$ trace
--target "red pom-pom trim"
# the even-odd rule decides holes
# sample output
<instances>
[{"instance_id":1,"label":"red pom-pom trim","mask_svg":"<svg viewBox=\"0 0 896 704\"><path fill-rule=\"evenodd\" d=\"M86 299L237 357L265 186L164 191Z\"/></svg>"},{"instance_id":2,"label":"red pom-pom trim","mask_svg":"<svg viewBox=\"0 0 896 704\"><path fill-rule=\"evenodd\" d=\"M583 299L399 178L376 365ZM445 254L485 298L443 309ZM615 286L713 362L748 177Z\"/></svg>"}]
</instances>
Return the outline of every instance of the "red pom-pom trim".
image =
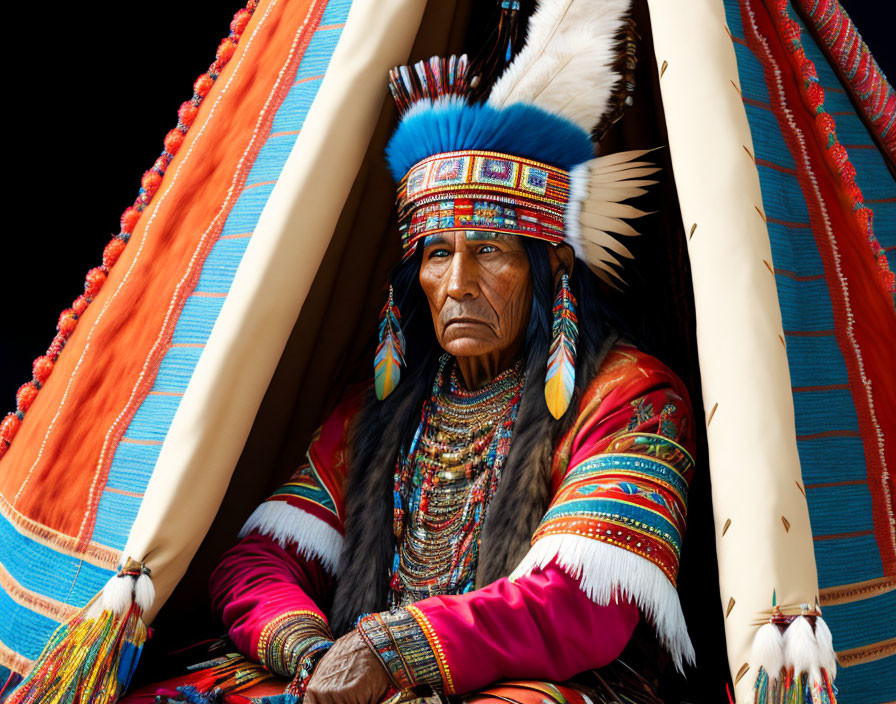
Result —
<instances>
[{"instance_id":1,"label":"red pom-pom trim","mask_svg":"<svg viewBox=\"0 0 896 704\"><path fill-rule=\"evenodd\" d=\"M41 356L34 361L32 370L34 379L43 385L49 377L54 367L54 362L49 356Z\"/></svg>"},{"instance_id":2,"label":"red pom-pom trim","mask_svg":"<svg viewBox=\"0 0 896 704\"><path fill-rule=\"evenodd\" d=\"M201 98L204 98L212 88L214 81L208 74L202 74L195 82L193 87L196 95Z\"/></svg>"},{"instance_id":3,"label":"red pom-pom trim","mask_svg":"<svg viewBox=\"0 0 896 704\"><path fill-rule=\"evenodd\" d=\"M103 265L107 270L111 269L118 260L121 254L124 250L127 243L118 237L114 237L106 246L103 253Z\"/></svg>"},{"instance_id":4,"label":"red pom-pom trim","mask_svg":"<svg viewBox=\"0 0 896 704\"><path fill-rule=\"evenodd\" d=\"M0 425L0 437L8 442L12 441L21 426L21 419L14 413L8 414Z\"/></svg>"},{"instance_id":5,"label":"red pom-pom trim","mask_svg":"<svg viewBox=\"0 0 896 704\"><path fill-rule=\"evenodd\" d=\"M85 293L77 298L72 305L72 309L76 314L80 318L86 310L87 306L88 306L92 299L89 295Z\"/></svg>"},{"instance_id":6,"label":"red pom-pom trim","mask_svg":"<svg viewBox=\"0 0 896 704\"><path fill-rule=\"evenodd\" d=\"M173 155L177 153L183 143L185 136L183 132L176 128L168 132L164 140L165 149L168 153Z\"/></svg>"},{"instance_id":7,"label":"red pom-pom trim","mask_svg":"<svg viewBox=\"0 0 896 704\"><path fill-rule=\"evenodd\" d=\"M236 51L237 45L236 41L229 37L222 40L218 47L216 55L217 59L222 62L222 67L230 60Z\"/></svg>"},{"instance_id":8,"label":"red pom-pom trim","mask_svg":"<svg viewBox=\"0 0 896 704\"><path fill-rule=\"evenodd\" d=\"M192 100L182 103L178 111L178 126L167 134L164 140L164 152L155 162L153 168L145 173L141 179L141 192L133 205L125 210L121 217L121 235L112 239L103 250L103 265L88 272L85 283L85 294L77 298L72 308L64 310L58 319L57 332L44 356L37 358L33 365L34 382L23 385L17 394L17 405L20 413L24 414L42 384L46 382L54 367L55 362L75 328L78 320L106 280L108 271L118 260L137 224L142 210L151 202L161 183L163 175L170 164L171 158L183 144L187 130L195 122L201 102L209 94L217 76L236 51L240 36L245 29L258 5L258 0L249 0L247 6L236 13L231 23L231 34L218 45L215 59L206 73L199 76L193 85L194 93ZM10 413L0 426L0 458L4 455L21 422L19 416Z\"/></svg>"},{"instance_id":9,"label":"red pom-pom trim","mask_svg":"<svg viewBox=\"0 0 896 704\"><path fill-rule=\"evenodd\" d=\"M198 106L193 103L193 101L185 101L179 108L178 113L179 123L187 127L192 125L198 112Z\"/></svg>"},{"instance_id":10,"label":"red pom-pom trim","mask_svg":"<svg viewBox=\"0 0 896 704\"><path fill-rule=\"evenodd\" d=\"M122 215L121 220L121 231L127 234L131 234L139 219L141 213L136 207L132 206L126 209Z\"/></svg>"},{"instance_id":11,"label":"red pom-pom trim","mask_svg":"<svg viewBox=\"0 0 896 704\"><path fill-rule=\"evenodd\" d=\"M145 193L151 198L158 189L162 179L161 175L151 169L145 173L141 180L141 185Z\"/></svg>"},{"instance_id":12,"label":"red pom-pom trim","mask_svg":"<svg viewBox=\"0 0 896 704\"><path fill-rule=\"evenodd\" d=\"M243 33L251 18L252 13L246 9L240 9L235 15L230 25L231 32L239 37Z\"/></svg>"},{"instance_id":13,"label":"red pom-pom trim","mask_svg":"<svg viewBox=\"0 0 896 704\"><path fill-rule=\"evenodd\" d=\"M85 292L88 296L93 297L99 292L107 277L106 272L100 267L95 267L88 272L85 282Z\"/></svg>"},{"instance_id":14,"label":"red pom-pom trim","mask_svg":"<svg viewBox=\"0 0 896 704\"><path fill-rule=\"evenodd\" d=\"M77 316L72 309L66 309L60 316L58 321L57 328L60 335L66 340L73 332L77 324Z\"/></svg>"},{"instance_id":15,"label":"red pom-pom trim","mask_svg":"<svg viewBox=\"0 0 896 704\"><path fill-rule=\"evenodd\" d=\"M18 412L25 413L31 406L39 391L33 382L28 382L21 386L17 392L16 397Z\"/></svg>"}]
</instances>

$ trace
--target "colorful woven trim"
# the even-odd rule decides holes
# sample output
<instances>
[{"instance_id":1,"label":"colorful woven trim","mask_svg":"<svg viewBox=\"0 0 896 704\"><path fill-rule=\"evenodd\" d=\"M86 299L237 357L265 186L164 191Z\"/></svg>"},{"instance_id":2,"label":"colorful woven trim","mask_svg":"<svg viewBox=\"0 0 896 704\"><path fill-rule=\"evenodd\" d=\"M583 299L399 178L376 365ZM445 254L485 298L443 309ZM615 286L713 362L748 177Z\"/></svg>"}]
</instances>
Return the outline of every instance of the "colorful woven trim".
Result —
<instances>
[{"instance_id":1,"label":"colorful woven trim","mask_svg":"<svg viewBox=\"0 0 896 704\"><path fill-rule=\"evenodd\" d=\"M456 229L493 231L534 237L556 243L563 242L563 219L569 195L569 172L542 163L496 152L466 150L437 154L421 161L411 168L398 187L398 213L403 245L407 251L423 236Z\"/></svg>"},{"instance_id":2,"label":"colorful woven trim","mask_svg":"<svg viewBox=\"0 0 896 704\"><path fill-rule=\"evenodd\" d=\"M533 536L533 544L545 536L563 534L587 537L620 547L650 561L660 568L672 584L676 584L682 540L686 523L688 480L695 464L688 452L675 442L663 436L643 433L627 433L615 439L605 453L592 457L573 468L563 481L551 506Z\"/></svg>"},{"instance_id":3,"label":"colorful woven trim","mask_svg":"<svg viewBox=\"0 0 896 704\"><path fill-rule=\"evenodd\" d=\"M285 677L293 677L298 669L299 662L306 652L332 643L334 639L327 623L319 614L309 610L296 610L281 614L265 625L259 637L256 650L259 661L270 671Z\"/></svg>"},{"instance_id":4,"label":"colorful woven trim","mask_svg":"<svg viewBox=\"0 0 896 704\"><path fill-rule=\"evenodd\" d=\"M775 24L794 70L799 79L803 101L814 118L813 125L820 139L827 145L825 156L838 180L837 187L851 203L857 226L864 235L877 266L879 279L892 298L896 296L896 278L890 269L885 252L874 234L873 221L873 211L865 205L863 194L855 181L856 169L849 159L847 150L838 140L835 120L824 108L824 90L820 84L815 65L806 55L801 40L800 25L790 17L790 0L774 0L773 6L769 8L772 19Z\"/></svg>"},{"instance_id":5,"label":"colorful woven trim","mask_svg":"<svg viewBox=\"0 0 896 704\"><path fill-rule=\"evenodd\" d=\"M797 0L807 19L812 25L822 43L841 70L863 111L883 142L891 159L896 161L896 95L853 22L837 0Z\"/></svg>"},{"instance_id":6,"label":"colorful woven trim","mask_svg":"<svg viewBox=\"0 0 896 704\"><path fill-rule=\"evenodd\" d=\"M111 269L122 254L143 211L148 207L159 188L167 168L185 140L185 136L197 116L200 106L224 68L236 52L238 43L260 0L249 0L247 7L236 12L230 26L230 34L219 43L214 62L194 83L194 95L179 107L177 125L166 134L163 141L163 150L150 170L143 174L137 200L123 212L120 221L121 231L112 238L104 249L101 264L87 272L83 293L66 309L60 314L57 325L57 332L45 354L34 360L32 380L22 385L16 393L16 411L9 413L0 424L0 459L6 453L22 422L27 411L33 404L38 393L49 377L61 352L87 308L101 290Z\"/></svg>"},{"instance_id":7,"label":"colorful woven trim","mask_svg":"<svg viewBox=\"0 0 896 704\"><path fill-rule=\"evenodd\" d=\"M433 628L419 608L413 605L388 612L370 614L360 620L357 627L359 633L384 666L399 689L408 689L416 685L426 684L443 693L454 694L454 686L441 645Z\"/></svg>"}]
</instances>

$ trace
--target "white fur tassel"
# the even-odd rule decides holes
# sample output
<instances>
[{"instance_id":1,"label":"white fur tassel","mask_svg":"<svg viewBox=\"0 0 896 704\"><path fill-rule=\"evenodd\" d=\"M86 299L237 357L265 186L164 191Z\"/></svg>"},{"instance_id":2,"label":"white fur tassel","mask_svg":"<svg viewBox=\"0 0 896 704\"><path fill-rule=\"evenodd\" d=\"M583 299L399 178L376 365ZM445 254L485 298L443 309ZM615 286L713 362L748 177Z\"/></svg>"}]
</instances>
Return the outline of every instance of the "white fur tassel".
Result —
<instances>
[{"instance_id":1,"label":"white fur tassel","mask_svg":"<svg viewBox=\"0 0 896 704\"><path fill-rule=\"evenodd\" d=\"M119 574L109 580L104 587L100 596L91 607L90 612L92 614L97 611L110 611L119 616L123 615L136 603L142 613L151 607L155 597L154 588L148 571L143 564L129 558Z\"/></svg>"},{"instance_id":2,"label":"white fur tassel","mask_svg":"<svg viewBox=\"0 0 896 704\"><path fill-rule=\"evenodd\" d=\"M752 645L752 660L757 669L761 668L765 670L768 676L770 683L774 683L781 673L785 661L783 637L778 626L772 623L765 623L757 632Z\"/></svg>"},{"instance_id":3,"label":"white fur tassel","mask_svg":"<svg viewBox=\"0 0 896 704\"><path fill-rule=\"evenodd\" d=\"M134 588L134 601L144 614L153 604L155 597L155 592L153 582L149 575L144 572L137 579Z\"/></svg>"},{"instance_id":4,"label":"white fur tassel","mask_svg":"<svg viewBox=\"0 0 896 704\"><path fill-rule=\"evenodd\" d=\"M790 623L783 636L785 667L793 669L794 676L805 674L816 679L820 679L820 664L818 644L810 622L805 616L799 616Z\"/></svg>"},{"instance_id":5,"label":"white fur tassel","mask_svg":"<svg viewBox=\"0 0 896 704\"><path fill-rule=\"evenodd\" d=\"M653 625L663 644L672 656L677 668L682 672L684 663L693 664L695 657L675 587L658 567L651 562L627 550L590 538L573 535L550 535L537 540L519 565L510 576L511 581L554 562L573 578L579 580L580 589L595 603L605 605L616 599L632 600Z\"/></svg>"},{"instance_id":6,"label":"white fur tassel","mask_svg":"<svg viewBox=\"0 0 896 704\"><path fill-rule=\"evenodd\" d=\"M517 103L530 103L568 119L590 133L607 109L613 89L619 78L613 68L616 57L617 37L630 6L629 0L540 0L529 22L525 45L493 87L488 102L498 108Z\"/></svg>"},{"instance_id":7,"label":"white fur tassel","mask_svg":"<svg viewBox=\"0 0 896 704\"><path fill-rule=\"evenodd\" d=\"M833 641L831 632L829 628L822 618L818 616L815 623L815 636L818 648L820 665L827 673L831 681L835 678L837 667L836 653L833 646Z\"/></svg>"},{"instance_id":8,"label":"white fur tassel","mask_svg":"<svg viewBox=\"0 0 896 704\"><path fill-rule=\"evenodd\" d=\"M632 258L632 253L613 235L634 236L640 234L624 220L642 217L647 213L621 202L646 193L645 187L657 182L643 178L660 170L649 162L635 160L651 150L636 150L611 154L582 163L570 170L570 191L564 219L565 241L572 246L577 257L585 261L598 277L613 287L617 287L614 280L623 281L616 270L620 265L619 257Z\"/></svg>"},{"instance_id":9,"label":"white fur tassel","mask_svg":"<svg viewBox=\"0 0 896 704\"><path fill-rule=\"evenodd\" d=\"M103 610L111 611L117 615L124 615L133 603L134 587L135 580L131 576L123 575L117 575L109 580L103 589L100 601Z\"/></svg>"},{"instance_id":10,"label":"white fur tassel","mask_svg":"<svg viewBox=\"0 0 896 704\"><path fill-rule=\"evenodd\" d=\"M323 567L331 574L335 574L339 564L343 542L343 536L328 524L316 517L283 501L269 500L257 507L240 531L239 537L243 538L252 532L272 537L285 549L292 543L299 554L311 559L318 559Z\"/></svg>"}]
</instances>

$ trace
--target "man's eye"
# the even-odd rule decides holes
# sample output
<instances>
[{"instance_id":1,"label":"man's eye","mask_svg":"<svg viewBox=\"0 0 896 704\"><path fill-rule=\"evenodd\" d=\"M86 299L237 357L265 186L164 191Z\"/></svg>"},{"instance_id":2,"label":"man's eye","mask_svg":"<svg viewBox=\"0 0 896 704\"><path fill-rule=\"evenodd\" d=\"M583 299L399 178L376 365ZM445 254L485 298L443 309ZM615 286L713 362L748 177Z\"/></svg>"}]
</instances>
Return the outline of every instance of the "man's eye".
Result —
<instances>
[{"instance_id":1,"label":"man's eye","mask_svg":"<svg viewBox=\"0 0 896 704\"><path fill-rule=\"evenodd\" d=\"M435 257L443 258L449 256L450 252L445 248L438 248L431 251L428 258L437 258Z\"/></svg>"},{"instance_id":2,"label":"man's eye","mask_svg":"<svg viewBox=\"0 0 896 704\"><path fill-rule=\"evenodd\" d=\"M489 253L498 251L497 247L493 245L482 245L479 250L480 253Z\"/></svg>"}]
</instances>

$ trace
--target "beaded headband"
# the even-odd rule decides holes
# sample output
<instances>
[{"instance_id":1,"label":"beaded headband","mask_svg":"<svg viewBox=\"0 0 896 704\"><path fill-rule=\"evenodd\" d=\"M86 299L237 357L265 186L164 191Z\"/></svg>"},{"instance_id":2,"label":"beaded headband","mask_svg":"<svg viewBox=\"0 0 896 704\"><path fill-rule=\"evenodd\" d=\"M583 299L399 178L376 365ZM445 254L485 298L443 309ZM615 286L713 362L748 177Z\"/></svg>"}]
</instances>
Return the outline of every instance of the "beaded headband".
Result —
<instances>
[{"instance_id":1,"label":"beaded headband","mask_svg":"<svg viewBox=\"0 0 896 704\"><path fill-rule=\"evenodd\" d=\"M534 237L557 244L563 241L563 219L569 196L569 173L545 163L495 152L471 150L435 154L413 166L398 186L398 214L403 246L407 252L421 237L454 229L483 230Z\"/></svg>"}]
</instances>

